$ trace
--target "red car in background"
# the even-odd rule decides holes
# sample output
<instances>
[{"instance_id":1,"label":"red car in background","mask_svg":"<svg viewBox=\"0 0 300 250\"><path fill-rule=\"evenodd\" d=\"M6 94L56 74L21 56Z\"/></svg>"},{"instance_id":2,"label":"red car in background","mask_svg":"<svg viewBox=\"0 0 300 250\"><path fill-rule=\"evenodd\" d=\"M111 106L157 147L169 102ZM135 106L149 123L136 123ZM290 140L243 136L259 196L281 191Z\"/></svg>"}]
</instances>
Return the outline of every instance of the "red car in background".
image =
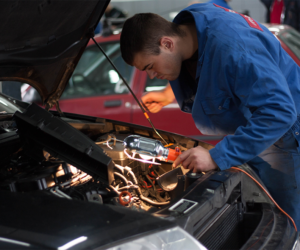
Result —
<instances>
[{"instance_id":1,"label":"red car in background","mask_svg":"<svg viewBox=\"0 0 300 250\"><path fill-rule=\"evenodd\" d=\"M63 112L75 113L122 121L145 126L149 126L148 122L137 104L116 72L93 42L94 41L90 41L77 66L60 100L60 107ZM119 44L120 34L107 37L96 36L95 39L101 46L130 85L139 100L145 92L159 90L163 89L168 82L167 80L153 79L149 79L146 73L138 70L126 64L122 59ZM191 137L214 144L220 141L224 136L216 136L202 135L196 127L193 121L191 114L185 113L180 110L178 104L175 102L163 108L159 113L154 114L150 114L150 118L157 129L163 130ZM276 25L264 24L279 40L282 46L300 67L300 35L297 31L290 27L285 25ZM23 98L24 101L29 101L28 96L32 95L31 91L27 91Z\"/></svg>"},{"instance_id":2,"label":"red car in background","mask_svg":"<svg viewBox=\"0 0 300 250\"><path fill-rule=\"evenodd\" d=\"M264 24L275 36L280 42L283 48L300 67L300 34L298 31L291 27L287 25Z\"/></svg>"}]
</instances>

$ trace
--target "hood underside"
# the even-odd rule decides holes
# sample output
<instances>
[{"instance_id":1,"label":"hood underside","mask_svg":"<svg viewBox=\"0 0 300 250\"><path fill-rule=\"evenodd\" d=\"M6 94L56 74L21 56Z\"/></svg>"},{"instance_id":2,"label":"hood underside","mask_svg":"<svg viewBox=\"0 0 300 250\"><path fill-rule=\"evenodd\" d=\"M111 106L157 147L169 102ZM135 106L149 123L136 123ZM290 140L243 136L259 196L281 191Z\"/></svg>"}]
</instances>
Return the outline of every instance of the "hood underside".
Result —
<instances>
[{"instance_id":1,"label":"hood underside","mask_svg":"<svg viewBox=\"0 0 300 250\"><path fill-rule=\"evenodd\" d=\"M110 0L70 0L66 1L56 0L33 0L17 1L8 0L0 2L0 80L5 81L17 81L29 84L36 88L44 101L50 104L54 104L60 97L91 36Z\"/></svg>"},{"instance_id":2,"label":"hood underside","mask_svg":"<svg viewBox=\"0 0 300 250\"><path fill-rule=\"evenodd\" d=\"M18 132L24 144L23 148L33 158L42 161L44 157L42 152L43 150L75 166L88 174L97 178L103 182L103 183L110 184L113 178L112 176L108 176L112 173L107 169L113 169L113 164L111 158L106 155L100 147L83 134L61 119L53 115L35 104L31 104L23 113L17 111L14 115L18 128Z\"/></svg>"}]
</instances>

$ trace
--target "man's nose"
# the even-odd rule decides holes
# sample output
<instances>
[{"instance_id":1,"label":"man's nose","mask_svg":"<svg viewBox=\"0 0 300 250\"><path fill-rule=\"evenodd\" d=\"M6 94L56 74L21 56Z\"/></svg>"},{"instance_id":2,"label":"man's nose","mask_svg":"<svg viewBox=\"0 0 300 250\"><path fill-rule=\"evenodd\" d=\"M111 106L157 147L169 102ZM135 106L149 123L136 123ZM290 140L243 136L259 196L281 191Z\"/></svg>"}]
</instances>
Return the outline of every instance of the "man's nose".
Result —
<instances>
[{"instance_id":1,"label":"man's nose","mask_svg":"<svg viewBox=\"0 0 300 250\"><path fill-rule=\"evenodd\" d=\"M147 73L150 79L154 79L154 77L158 74L152 70L146 70Z\"/></svg>"}]
</instances>

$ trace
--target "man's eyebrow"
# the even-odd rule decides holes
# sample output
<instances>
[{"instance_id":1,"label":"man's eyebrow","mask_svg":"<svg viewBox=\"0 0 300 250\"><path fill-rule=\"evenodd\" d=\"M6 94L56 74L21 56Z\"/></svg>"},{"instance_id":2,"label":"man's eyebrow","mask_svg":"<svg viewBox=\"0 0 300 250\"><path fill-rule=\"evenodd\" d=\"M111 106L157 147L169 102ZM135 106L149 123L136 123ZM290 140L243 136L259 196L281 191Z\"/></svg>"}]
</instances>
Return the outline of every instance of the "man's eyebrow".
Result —
<instances>
[{"instance_id":1,"label":"man's eyebrow","mask_svg":"<svg viewBox=\"0 0 300 250\"><path fill-rule=\"evenodd\" d=\"M145 71L150 64L149 64L145 66L142 71Z\"/></svg>"}]
</instances>

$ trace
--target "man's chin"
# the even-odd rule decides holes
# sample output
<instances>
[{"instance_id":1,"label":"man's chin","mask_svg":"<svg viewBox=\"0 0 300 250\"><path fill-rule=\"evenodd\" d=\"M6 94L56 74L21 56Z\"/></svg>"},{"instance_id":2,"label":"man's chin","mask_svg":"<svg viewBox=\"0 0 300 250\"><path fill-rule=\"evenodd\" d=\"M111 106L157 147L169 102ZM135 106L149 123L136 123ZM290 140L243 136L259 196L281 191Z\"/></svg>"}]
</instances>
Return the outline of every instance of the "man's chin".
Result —
<instances>
[{"instance_id":1,"label":"man's chin","mask_svg":"<svg viewBox=\"0 0 300 250\"><path fill-rule=\"evenodd\" d=\"M165 78L169 81L173 81L177 79L179 77L177 76L178 77L172 76L168 77Z\"/></svg>"}]
</instances>

